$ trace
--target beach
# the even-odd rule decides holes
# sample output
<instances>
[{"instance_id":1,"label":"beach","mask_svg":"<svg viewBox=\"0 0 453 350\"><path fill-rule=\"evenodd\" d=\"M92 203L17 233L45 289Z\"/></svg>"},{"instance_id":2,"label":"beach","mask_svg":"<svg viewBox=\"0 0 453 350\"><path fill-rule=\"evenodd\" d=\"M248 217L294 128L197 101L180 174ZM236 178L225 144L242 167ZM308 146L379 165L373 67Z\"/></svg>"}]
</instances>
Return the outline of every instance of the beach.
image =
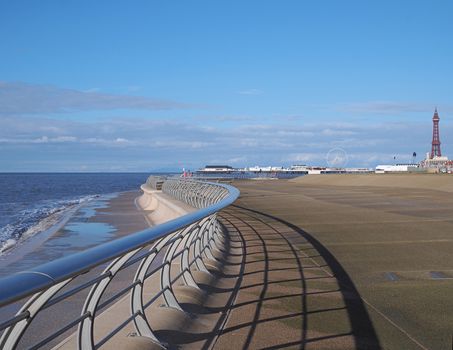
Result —
<instances>
[{"instance_id":1,"label":"beach","mask_svg":"<svg viewBox=\"0 0 453 350\"><path fill-rule=\"evenodd\" d=\"M38 265L47 262L52 258L56 258L77 252L90 247L148 228L149 226L141 210L136 207L135 200L141 193L140 191L129 191L98 198L94 201L82 207L56 232L39 245L32 243L34 249L27 248L27 254L23 255L21 259L5 265L3 273L8 274L23 270L25 268ZM21 348L25 348L40 339L47 330L55 329L59 324L70 321L79 315L89 288L88 289L69 298L66 303L58 304L47 310L43 311L31 325L25 337L21 342ZM126 271L114 279L105 296L110 296L125 284L130 278L130 271ZM1 310L0 320L12 314L18 309L19 302ZM101 271L106 266L100 266L88 274L77 278L81 282ZM59 338L63 338L71 333L71 331ZM50 343L55 346L57 341Z\"/></svg>"},{"instance_id":2,"label":"beach","mask_svg":"<svg viewBox=\"0 0 453 350\"><path fill-rule=\"evenodd\" d=\"M148 224L144 217L135 206L134 201L140 194L139 190L100 196L68 210L62 217L44 230L24 240L0 257L0 276L24 270L94 246L146 228Z\"/></svg>"}]
</instances>

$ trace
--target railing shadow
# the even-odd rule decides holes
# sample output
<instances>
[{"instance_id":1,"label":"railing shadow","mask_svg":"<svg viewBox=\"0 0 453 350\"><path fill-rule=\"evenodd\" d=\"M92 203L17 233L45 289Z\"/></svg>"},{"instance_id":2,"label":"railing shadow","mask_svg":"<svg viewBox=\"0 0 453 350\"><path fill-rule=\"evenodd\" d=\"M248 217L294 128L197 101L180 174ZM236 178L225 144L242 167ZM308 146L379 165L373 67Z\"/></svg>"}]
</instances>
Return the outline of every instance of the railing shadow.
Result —
<instances>
[{"instance_id":1,"label":"railing shadow","mask_svg":"<svg viewBox=\"0 0 453 350\"><path fill-rule=\"evenodd\" d=\"M222 212L222 220L239 231L247 230L257 236L249 240L249 246L244 238L246 260L243 278L253 275L259 275L262 281L248 284L244 281L238 289L242 291L256 287L260 289L257 298L245 301L236 301L234 305L230 306L229 310L236 310L243 306L254 306L253 317L245 322L225 327L218 335L227 337L240 330L247 333L242 346L243 349L255 347L254 338L263 337L259 333L264 330L258 326L278 321L293 325L293 332L299 332L299 339L294 341L290 338L280 344L269 345L268 349L275 349L289 347L298 347L303 350L309 344L332 340L340 342L347 338L351 347L357 349L381 349L380 344L369 315L356 287L348 274L332 253L310 234L299 227L278 217L245 207L235 205ZM307 282L314 279L329 279L334 279L338 287L330 290L318 292L320 294L336 293L341 296L344 307L328 307L312 310L308 297L312 297L315 293L311 292L307 286ZM334 334L325 335L321 333L312 332L310 317L316 314L325 314L326 320L335 316L335 312L344 311L349 321L350 331L339 331ZM267 317L270 312L266 311L270 302L290 298L299 298L300 312L284 312L280 310L275 313L279 316ZM278 283L289 283L299 287L302 292L291 295L269 295L270 285ZM286 240L288 249L277 251L266 246L267 240L277 240L269 235L267 231L262 236L257 224L275 231L280 240ZM306 267L300 262L304 259L317 259L322 261L313 268L326 270L332 276L306 276L311 266ZM291 242L286 233L290 231L296 234L315 251L305 256L300 254L304 249L299 250L297 242ZM270 279L270 274L285 274L291 270L298 271L299 278L287 278L275 281ZM284 264L293 260L293 266L271 267L272 261ZM246 267L257 263L261 266L249 271ZM271 257L270 253L286 255L280 258ZM299 331L293 324L300 324ZM280 229L276 226L282 226L286 229ZM347 344L342 348L350 348ZM256 256L261 259L252 259Z\"/></svg>"}]
</instances>

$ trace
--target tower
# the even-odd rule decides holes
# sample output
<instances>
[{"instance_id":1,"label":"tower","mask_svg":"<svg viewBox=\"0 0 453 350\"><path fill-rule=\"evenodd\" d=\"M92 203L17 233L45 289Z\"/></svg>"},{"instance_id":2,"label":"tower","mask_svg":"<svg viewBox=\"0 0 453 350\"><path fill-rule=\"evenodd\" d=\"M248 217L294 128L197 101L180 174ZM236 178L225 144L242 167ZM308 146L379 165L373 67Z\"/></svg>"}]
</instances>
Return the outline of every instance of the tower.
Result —
<instances>
[{"instance_id":1,"label":"tower","mask_svg":"<svg viewBox=\"0 0 453 350\"><path fill-rule=\"evenodd\" d=\"M441 144L439 136L439 121L440 119L438 115L437 108L436 106L436 108L432 119L433 123L433 130L432 147L430 157L432 159L435 157L439 157L441 156L441 152L440 145Z\"/></svg>"}]
</instances>

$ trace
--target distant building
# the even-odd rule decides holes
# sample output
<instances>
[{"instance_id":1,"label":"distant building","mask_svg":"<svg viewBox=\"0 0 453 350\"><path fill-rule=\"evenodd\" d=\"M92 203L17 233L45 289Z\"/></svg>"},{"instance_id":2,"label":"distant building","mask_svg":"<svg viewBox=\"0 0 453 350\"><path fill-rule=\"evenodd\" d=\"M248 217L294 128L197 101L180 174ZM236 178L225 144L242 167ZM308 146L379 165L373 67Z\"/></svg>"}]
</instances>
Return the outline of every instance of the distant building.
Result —
<instances>
[{"instance_id":1,"label":"distant building","mask_svg":"<svg viewBox=\"0 0 453 350\"><path fill-rule=\"evenodd\" d=\"M436 107L432 120L433 124L432 135L431 152L426 152L426 158L418 164L405 164L383 165L378 165L375 169L375 173L390 173L413 172L430 172L428 173L446 172L450 173L453 172L453 161L450 161L447 156L442 156L441 150L440 133L439 123L440 119ZM415 152L413 154L413 160L416 156Z\"/></svg>"},{"instance_id":2,"label":"distant building","mask_svg":"<svg viewBox=\"0 0 453 350\"><path fill-rule=\"evenodd\" d=\"M449 160L447 156L442 156L441 149L440 145L441 145L439 133L439 123L440 119L436 108L432 119L433 125L433 132L432 139L431 152L426 153L426 158L420 162L420 167L427 169L437 169L438 171L447 172L452 166L452 161Z\"/></svg>"},{"instance_id":3,"label":"distant building","mask_svg":"<svg viewBox=\"0 0 453 350\"><path fill-rule=\"evenodd\" d=\"M202 169L202 171L207 172L230 172L234 170L231 166L225 165L206 165L204 169Z\"/></svg>"},{"instance_id":4,"label":"distant building","mask_svg":"<svg viewBox=\"0 0 453 350\"><path fill-rule=\"evenodd\" d=\"M437 111L437 107L436 106L435 111L432 119L433 123L433 127L432 146L431 150L430 159L432 159L438 157L442 157L440 145L441 145L439 134L439 121L440 119Z\"/></svg>"},{"instance_id":5,"label":"distant building","mask_svg":"<svg viewBox=\"0 0 453 350\"><path fill-rule=\"evenodd\" d=\"M407 172L414 168L416 168L419 166L416 164L396 164L394 165L380 165L376 166L375 171L375 173L379 174L390 173L398 173Z\"/></svg>"}]
</instances>

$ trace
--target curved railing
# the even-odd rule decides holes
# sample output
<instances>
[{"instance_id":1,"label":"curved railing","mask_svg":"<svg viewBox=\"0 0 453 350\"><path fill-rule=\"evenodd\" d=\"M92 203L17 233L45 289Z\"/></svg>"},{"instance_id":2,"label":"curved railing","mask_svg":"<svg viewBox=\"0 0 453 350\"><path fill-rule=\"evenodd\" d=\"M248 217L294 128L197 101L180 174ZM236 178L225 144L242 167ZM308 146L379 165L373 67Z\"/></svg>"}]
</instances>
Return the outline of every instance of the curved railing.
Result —
<instances>
[{"instance_id":1,"label":"curved railing","mask_svg":"<svg viewBox=\"0 0 453 350\"><path fill-rule=\"evenodd\" d=\"M175 179L167 179L162 186L162 191L177 199L186 203L196 208L204 208L220 201L228 196L228 187L219 185L213 186L213 184L208 182L206 183L190 180L185 180L183 181Z\"/></svg>"},{"instance_id":2,"label":"curved railing","mask_svg":"<svg viewBox=\"0 0 453 350\"><path fill-rule=\"evenodd\" d=\"M151 176L147 178L146 184L147 186L155 190L161 190L163 184L166 179L165 177L161 176Z\"/></svg>"},{"instance_id":3,"label":"curved railing","mask_svg":"<svg viewBox=\"0 0 453 350\"><path fill-rule=\"evenodd\" d=\"M234 187L223 184L201 182L182 179L168 179L163 183L162 191L199 209L186 215L143 231L138 232L31 269L0 279L0 310L24 299L29 298L16 314L0 324L0 349L14 349L37 315L44 310L69 300L73 296L90 288L83 307L78 317L63 325L33 345L31 349L37 349L53 341L66 332L77 327L78 349L96 349L102 346L127 325L133 321L137 335L146 336L159 344L159 340L152 328L149 318L154 316L146 312L150 305L161 299L166 306L183 311L172 289L176 282L199 290L193 271L200 271L209 274L209 262L215 262L215 250L222 250L223 232L216 218L216 213L234 202L239 195L239 191ZM94 328L99 312L130 293L130 315L100 340L95 341ZM128 267L138 265L135 274L127 285L106 298L104 294L109 285L117 274ZM159 273L160 289L151 297L144 295L145 282ZM79 276L88 273L89 279L76 285L72 285ZM104 264L108 264L100 274L91 276L89 274Z\"/></svg>"}]
</instances>

